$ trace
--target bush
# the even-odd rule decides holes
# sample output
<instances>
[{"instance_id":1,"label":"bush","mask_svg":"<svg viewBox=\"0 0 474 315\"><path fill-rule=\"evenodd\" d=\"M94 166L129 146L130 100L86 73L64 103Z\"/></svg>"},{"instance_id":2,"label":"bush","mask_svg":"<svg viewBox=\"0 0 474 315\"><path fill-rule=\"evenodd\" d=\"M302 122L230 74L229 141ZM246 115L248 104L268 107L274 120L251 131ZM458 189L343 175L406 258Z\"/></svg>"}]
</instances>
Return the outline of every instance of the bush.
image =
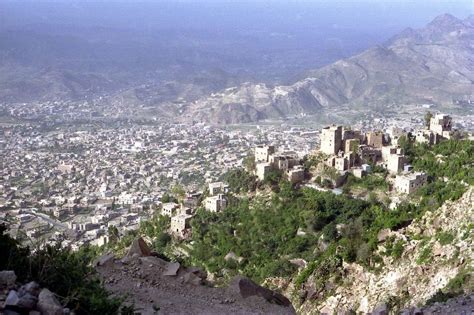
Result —
<instances>
[{"instance_id":1,"label":"bush","mask_svg":"<svg viewBox=\"0 0 474 315\"><path fill-rule=\"evenodd\" d=\"M0 225L0 248L2 253L9 253L8 257L2 254L0 261L0 270L14 270L20 282L36 281L42 286L50 289L62 298L62 302L78 314L117 314L121 303L119 299L111 298L109 294L94 276L94 271L90 265L91 260L97 255L97 248L84 247L75 253L68 248L63 248L59 245L47 245L33 252L27 247L23 247L15 240L6 234L6 229L5 225Z\"/></svg>"},{"instance_id":2,"label":"bush","mask_svg":"<svg viewBox=\"0 0 474 315\"><path fill-rule=\"evenodd\" d=\"M454 238L455 238L454 235L453 235L448 232L441 232L436 235L436 238L440 244L444 246L449 244L453 242Z\"/></svg>"},{"instance_id":3,"label":"bush","mask_svg":"<svg viewBox=\"0 0 474 315\"><path fill-rule=\"evenodd\" d=\"M425 246L422 250L416 261L417 264L420 265L424 264L428 262L432 255L432 247L430 246Z\"/></svg>"}]
</instances>

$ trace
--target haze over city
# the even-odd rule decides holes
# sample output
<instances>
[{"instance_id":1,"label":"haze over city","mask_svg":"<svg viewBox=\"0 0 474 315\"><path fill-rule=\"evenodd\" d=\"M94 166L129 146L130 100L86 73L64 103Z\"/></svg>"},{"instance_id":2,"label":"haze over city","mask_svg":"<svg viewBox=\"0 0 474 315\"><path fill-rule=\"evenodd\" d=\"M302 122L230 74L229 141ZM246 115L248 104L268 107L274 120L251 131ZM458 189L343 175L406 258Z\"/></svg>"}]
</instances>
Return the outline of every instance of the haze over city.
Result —
<instances>
[{"instance_id":1,"label":"haze over city","mask_svg":"<svg viewBox=\"0 0 474 315\"><path fill-rule=\"evenodd\" d=\"M474 268L474 4L471 0L447 1L374 1L193 0L134 1L4 0L0 2L0 314L354 314L470 314L474 308L473 272Z\"/></svg>"}]
</instances>

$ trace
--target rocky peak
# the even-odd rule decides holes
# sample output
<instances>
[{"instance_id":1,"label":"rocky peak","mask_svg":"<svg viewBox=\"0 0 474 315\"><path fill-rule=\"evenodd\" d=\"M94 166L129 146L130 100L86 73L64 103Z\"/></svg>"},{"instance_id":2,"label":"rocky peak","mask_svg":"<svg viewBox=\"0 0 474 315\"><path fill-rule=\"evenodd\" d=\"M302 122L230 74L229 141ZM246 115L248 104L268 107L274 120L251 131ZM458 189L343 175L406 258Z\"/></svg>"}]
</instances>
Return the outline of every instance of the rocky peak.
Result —
<instances>
[{"instance_id":1,"label":"rocky peak","mask_svg":"<svg viewBox=\"0 0 474 315\"><path fill-rule=\"evenodd\" d=\"M462 21L454 16L450 14L443 14L434 18L428 25L428 27L433 27L442 30L448 31L454 28L462 27L464 25Z\"/></svg>"}]
</instances>

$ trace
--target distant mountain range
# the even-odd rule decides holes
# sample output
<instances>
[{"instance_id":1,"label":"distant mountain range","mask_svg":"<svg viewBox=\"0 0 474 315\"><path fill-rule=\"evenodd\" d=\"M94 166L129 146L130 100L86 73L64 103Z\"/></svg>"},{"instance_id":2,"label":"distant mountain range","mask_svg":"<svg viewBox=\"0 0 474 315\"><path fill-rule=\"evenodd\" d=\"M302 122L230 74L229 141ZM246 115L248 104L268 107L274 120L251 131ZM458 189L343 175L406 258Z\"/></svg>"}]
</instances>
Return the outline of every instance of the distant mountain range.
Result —
<instances>
[{"instance_id":1,"label":"distant mountain range","mask_svg":"<svg viewBox=\"0 0 474 315\"><path fill-rule=\"evenodd\" d=\"M423 28L415 30L408 28L382 45L367 50L353 57L339 61L308 73L308 77L290 85L270 87L264 84L254 84L246 83L234 88L229 88L199 99L187 105L181 117L182 120L225 124L252 122L267 119L287 118L296 115L317 113L343 106L349 106L355 108L389 108L395 105L432 103L437 105L452 104L453 98L474 97L474 15L462 20L448 14L437 17Z\"/></svg>"}]
</instances>

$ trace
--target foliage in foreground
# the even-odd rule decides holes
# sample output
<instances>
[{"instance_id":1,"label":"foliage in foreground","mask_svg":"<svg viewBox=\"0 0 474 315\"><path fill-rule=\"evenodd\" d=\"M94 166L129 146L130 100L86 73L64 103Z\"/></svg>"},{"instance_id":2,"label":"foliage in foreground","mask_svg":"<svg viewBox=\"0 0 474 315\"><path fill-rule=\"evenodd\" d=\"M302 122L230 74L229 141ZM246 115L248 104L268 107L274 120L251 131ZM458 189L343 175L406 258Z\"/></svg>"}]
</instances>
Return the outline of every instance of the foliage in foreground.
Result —
<instances>
[{"instance_id":1,"label":"foliage in foreground","mask_svg":"<svg viewBox=\"0 0 474 315\"><path fill-rule=\"evenodd\" d=\"M36 281L43 287L48 288L58 295L62 303L78 314L118 314L121 300L116 298L112 298L95 277L90 262L96 255L95 249L91 247L84 247L75 252L57 245L47 245L34 251L27 247L23 247L15 240L5 233L6 229L5 225L0 225L0 266L0 270L14 270L18 277L18 281Z\"/></svg>"}]
</instances>

